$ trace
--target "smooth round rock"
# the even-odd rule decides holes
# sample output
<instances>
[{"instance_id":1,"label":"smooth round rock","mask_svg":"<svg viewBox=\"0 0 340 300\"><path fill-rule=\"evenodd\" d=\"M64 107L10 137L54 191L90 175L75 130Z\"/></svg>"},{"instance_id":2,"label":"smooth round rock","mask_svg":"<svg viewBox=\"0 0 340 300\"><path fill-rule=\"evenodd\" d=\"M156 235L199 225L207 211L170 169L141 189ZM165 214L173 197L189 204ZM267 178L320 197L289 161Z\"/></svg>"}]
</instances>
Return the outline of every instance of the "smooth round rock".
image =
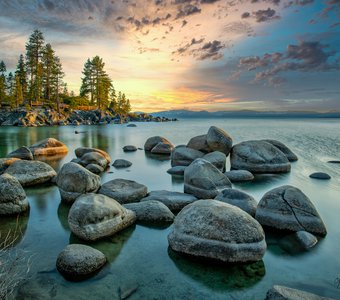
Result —
<instances>
[{"instance_id":1,"label":"smooth round rock","mask_svg":"<svg viewBox=\"0 0 340 300\"><path fill-rule=\"evenodd\" d=\"M290 150L286 145L281 142L276 140L267 139L263 141L270 143L277 148L282 152L283 152L289 161L292 162L297 161L298 159L297 155Z\"/></svg>"},{"instance_id":2,"label":"smooth round rock","mask_svg":"<svg viewBox=\"0 0 340 300\"><path fill-rule=\"evenodd\" d=\"M5 173L13 176L18 179L18 180L22 186L31 186L49 182L54 179L57 174L55 170L49 165L45 163L40 161L36 161L18 160L13 163L6 169Z\"/></svg>"},{"instance_id":3,"label":"smooth round rock","mask_svg":"<svg viewBox=\"0 0 340 300\"><path fill-rule=\"evenodd\" d=\"M176 175L183 176L184 174L184 173L186 166L175 166L177 167L173 167L167 170L167 173L171 175Z\"/></svg>"},{"instance_id":4,"label":"smooth round rock","mask_svg":"<svg viewBox=\"0 0 340 300\"><path fill-rule=\"evenodd\" d=\"M224 189L222 192L215 197L215 200L221 201L238 207L249 214L253 217L254 217L256 212L257 204L256 200L251 196L244 192L236 189Z\"/></svg>"},{"instance_id":5,"label":"smooth round rock","mask_svg":"<svg viewBox=\"0 0 340 300\"><path fill-rule=\"evenodd\" d=\"M299 231L306 231L314 234L323 236L327 234L326 228L321 218L313 204L303 192L297 188L292 186L286 185L271 190L263 196L258 205L256 213L256 218L260 224L280 230Z\"/></svg>"},{"instance_id":6,"label":"smooth round rock","mask_svg":"<svg viewBox=\"0 0 340 300\"><path fill-rule=\"evenodd\" d=\"M56 263L56 266L59 272L67 279L76 281L86 279L97 273L106 263L106 258L104 254L98 250L86 245L78 244L71 244L66 247L58 256Z\"/></svg>"},{"instance_id":7,"label":"smooth round rock","mask_svg":"<svg viewBox=\"0 0 340 300\"><path fill-rule=\"evenodd\" d=\"M133 152L137 151L137 147L132 145L127 145L123 147L123 151L126 152Z\"/></svg>"},{"instance_id":8,"label":"smooth round rock","mask_svg":"<svg viewBox=\"0 0 340 300\"><path fill-rule=\"evenodd\" d=\"M174 147L170 142L160 142L154 146L151 151L151 153L156 154L170 155Z\"/></svg>"},{"instance_id":9,"label":"smooth round rock","mask_svg":"<svg viewBox=\"0 0 340 300\"><path fill-rule=\"evenodd\" d=\"M0 215L9 215L18 214L25 211L29 208L29 204L27 199L26 194L19 181L14 177L8 174L4 174L0 176Z\"/></svg>"},{"instance_id":10,"label":"smooth round rock","mask_svg":"<svg viewBox=\"0 0 340 300\"><path fill-rule=\"evenodd\" d=\"M18 158L24 160L34 160L33 155L31 151L28 147L23 146L19 148L12 152L7 155L8 158Z\"/></svg>"},{"instance_id":11,"label":"smooth round rock","mask_svg":"<svg viewBox=\"0 0 340 300\"><path fill-rule=\"evenodd\" d=\"M194 149L200 151L204 153L208 153L213 151L209 146L207 142L207 134L205 134L203 135L197 136L190 139L187 145L188 148Z\"/></svg>"},{"instance_id":12,"label":"smooth round rock","mask_svg":"<svg viewBox=\"0 0 340 300\"><path fill-rule=\"evenodd\" d=\"M123 159L117 159L117 161L116 159L112 165L113 166L116 168L127 168L133 165L132 164L130 161Z\"/></svg>"},{"instance_id":13,"label":"smooth round rock","mask_svg":"<svg viewBox=\"0 0 340 300\"><path fill-rule=\"evenodd\" d=\"M318 239L312 234L308 232L304 231L299 231L288 235L281 239L280 238L279 244L281 248L282 248L289 253L293 254L308 250L312 248L318 243Z\"/></svg>"},{"instance_id":14,"label":"smooth round rock","mask_svg":"<svg viewBox=\"0 0 340 300\"><path fill-rule=\"evenodd\" d=\"M96 164L88 164L86 167L87 170L93 173L98 175L104 172L104 168Z\"/></svg>"},{"instance_id":15,"label":"smooth round rock","mask_svg":"<svg viewBox=\"0 0 340 300\"><path fill-rule=\"evenodd\" d=\"M219 151L214 151L203 156L203 159L208 161L211 163L218 169L222 172L225 172L226 166L226 158L227 158L225 154Z\"/></svg>"},{"instance_id":16,"label":"smooth round rock","mask_svg":"<svg viewBox=\"0 0 340 300\"><path fill-rule=\"evenodd\" d=\"M160 136L154 136L147 139L144 145L144 150L146 151L150 151L159 143L163 143L170 144L172 143L165 138Z\"/></svg>"},{"instance_id":17,"label":"smooth round rock","mask_svg":"<svg viewBox=\"0 0 340 300\"><path fill-rule=\"evenodd\" d=\"M0 158L0 175L4 173L9 166L16 161L21 160L18 158Z\"/></svg>"},{"instance_id":18,"label":"smooth round rock","mask_svg":"<svg viewBox=\"0 0 340 300\"><path fill-rule=\"evenodd\" d=\"M233 170L224 173L232 183L235 182L244 182L251 181L254 179L254 175L250 172L246 170Z\"/></svg>"},{"instance_id":19,"label":"smooth round rock","mask_svg":"<svg viewBox=\"0 0 340 300\"><path fill-rule=\"evenodd\" d=\"M227 188L231 188L231 184L228 178L220 171L213 165L209 162L203 159L196 159L192 164L185 169L184 176L184 192L191 194L200 199L206 199L215 198L222 190Z\"/></svg>"},{"instance_id":20,"label":"smooth round rock","mask_svg":"<svg viewBox=\"0 0 340 300\"><path fill-rule=\"evenodd\" d=\"M68 149L66 145L60 141L54 138L48 138L43 140L42 140L30 146L29 148L34 156L51 156L60 154L64 154L68 153Z\"/></svg>"},{"instance_id":21,"label":"smooth round rock","mask_svg":"<svg viewBox=\"0 0 340 300\"><path fill-rule=\"evenodd\" d=\"M114 234L135 223L136 217L135 213L122 207L117 201L104 195L98 194L87 194L79 197L74 203L69 211L68 222L72 233L83 240L94 241Z\"/></svg>"},{"instance_id":22,"label":"smooth round rock","mask_svg":"<svg viewBox=\"0 0 340 300\"><path fill-rule=\"evenodd\" d=\"M194 160L198 158L202 158L205 154L197 150L192 149L185 146L178 146L172 151L171 158L171 165L172 167L177 166L189 166Z\"/></svg>"},{"instance_id":23,"label":"smooth round rock","mask_svg":"<svg viewBox=\"0 0 340 300\"><path fill-rule=\"evenodd\" d=\"M286 286L274 285L267 293L265 299L266 300L333 300L330 298L322 297L315 294L314 294L300 290L287 287Z\"/></svg>"},{"instance_id":24,"label":"smooth round rock","mask_svg":"<svg viewBox=\"0 0 340 300\"><path fill-rule=\"evenodd\" d=\"M246 262L251 262L261 260L266 250L266 245L264 232L260 224L248 214L237 207L215 200L198 200L182 209L180 213L175 218L173 230L168 236L169 245L175 251L199 257L209 258L229 263Z\"/></svg>"},{"instance_id":25,"label":"smooth round rock","mask_svg":"<svg viewBox=\"0 0 340 300\"><path fill-rule=\"evenodd\" d=\"M134 181L123 179L114 179L102 185L98 193L105 195L114 199L120 203L123 204L129 203L138 202L147 195L147 187Z\"/></svg>"},{"instance_id":26,"label":"smooth round rock","mask_svg":"<svg viewBox=\"0 0 340 300\"><path fill-rule=\"evenodd\" d=\"M100 149L87 147L80 147L76 149L75 152L77 158L80 158L87 153L95 152L99 153L103 156L104 156L106 160L110 163L111 161L111 159L108 153Z\"/></svg>"},{"instance_id":27,"label":"smooth round rock","mask_svg":"<svg viewBox=\"0 0 340 300\"><path fill-rule=\"evenodd\" d=\"M109 162L105 157L105 156L98 152L88 152L90 153L85 153L80 159L79 164L80 164L85 167L91 164L94 164L99 166L105 170L109 164Z\"/></svg>"},{"instance_id":28,"label":"smooth round rock","mask_svg":"<svg viewBox=\"0 0 340 300\"><path fill-rule=\"evenodd\" d=\"M224 130L219 128L215 126L211 126L208 131L207 136L207 143L210 149L214 151L219 151L227 155L229 154L232 147L232 143L233 143L232 139Z\"/></svg>"},{"instance_id":29,"label":"smooth round rock","mask_svg":"<svg viewBox=\"0 0 340 300\"><path fill-rule=\"evenodd\" d=\"M231 164L231 169L238 170L247 170L253 173L285 173L291 171L291 165L286 156L277 148L271 144L267 142L263 141L245 141L234 146L231 151L231 156L230 160Z\"/></svg>"},{"instance_id":30,"label":"smooth round rock","mask_svg":"<svg viewBox=\"0 0 340 300\"><path fill-rule=\"evenodd\" d=\"M322 172L314 172L316 173L312 173L309 177L314 179L327 180L331 179L331 176L326 173Z\"/></svg>"}]
</instances>

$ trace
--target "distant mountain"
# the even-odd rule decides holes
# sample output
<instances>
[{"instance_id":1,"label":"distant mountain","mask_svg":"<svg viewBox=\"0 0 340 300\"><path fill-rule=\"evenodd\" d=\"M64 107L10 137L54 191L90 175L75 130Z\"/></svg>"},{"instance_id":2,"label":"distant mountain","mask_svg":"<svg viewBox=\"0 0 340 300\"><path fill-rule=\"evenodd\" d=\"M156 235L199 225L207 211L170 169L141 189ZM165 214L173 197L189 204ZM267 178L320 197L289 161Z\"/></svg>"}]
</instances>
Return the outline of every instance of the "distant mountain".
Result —
<instances>
[{"instance_id":1,"label":"distant mountain","mask_svg":"<svg viewBox=\"0 0 340 300\"><path fill-rule=\"evenodd\" d=\"M247 110L233 111L222 111L212 112L204 111L176 110L169 110L165 111L149 113L155 117L158 116L160 117L175 118L181 119L179 118L340 118L340 112L330 112L324 113L304 111L288 111L278 112L272 111L264 112Z\"/></svg>"}]
</instances>

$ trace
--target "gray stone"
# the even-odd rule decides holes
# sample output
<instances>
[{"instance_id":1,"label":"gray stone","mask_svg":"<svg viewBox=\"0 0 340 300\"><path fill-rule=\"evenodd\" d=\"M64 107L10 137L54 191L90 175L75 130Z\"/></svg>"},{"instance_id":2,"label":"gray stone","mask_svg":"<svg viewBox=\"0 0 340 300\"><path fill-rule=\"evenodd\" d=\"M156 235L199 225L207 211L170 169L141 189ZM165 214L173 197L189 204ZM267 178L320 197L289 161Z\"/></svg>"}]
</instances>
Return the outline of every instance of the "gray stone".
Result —
<instances>
[{"instance_id":1,"label":"gray stone","mask_svg":"<svg viewBox=\"0 0 340 300\"><path fill-rule=\"evenodd\" d=\"M316 173L312 173L309 177L314 179L327 180L331 179L331 176L326 173L322 172L314 172Z\"/></svg>"},{"instance_id":2,"label":"gray stone","mask_svg":"<svg viewBox=\"0 0 340 300\"><path fill-rule=\"evenodd\" d=\"M148 195L148 196L142 199L141 198L141 202L155 200L161 202L165 205L173 212L177 212L179 211L189 204L190 204L197 200L198 199L194 196L189 194L178 192L169 191L163 190L160 190L156 191L151 191Z\"/></svg>"},{"instance_id":3,"label":"gray stone","mask_svg":"<svg viewBox=\"0 0 340 300\"><path fill-rule=\"evenodd\" d=\"M69 211L68 222L72 233L84 240L94 241L114 234L135 223L136 219L135 213L123 207L115 200L104 195L98 194L87 194L79 197L74 203Z\"/></svg>"},{"instance_id":4,"label":"gray stone","mask_svg":"<svg viewBox=\"0 0 340 300\"><path fill-rule=\"evenodd\" d=\"M89 246L84 245L80 244L71 244L66 247L58 256L56 263L57 270L67 279L76 281L79 280L86 279L93 275L101 269L106 263L106 259L105 255L101 252Z\"/></svg>"},{"instance_id":5,"label":"gray stone","mask_svg":"<svg viewBox=\"0 0 340 300\"><path fill-rule=\"evenodd\" d=\"M173 230L168 237L169 244L172 249L178 252L200 257L210 258L230 263L245 262L251 262L261 260L266 250L266 245L264 232L260 224L248 214L237 207L215 200L198 200L182 209L180 213L175 218Z\"/></svg>"},{"instance_id":6,"label":"gray stone","mask_svg":"<svg viewBox=\"0 0 340 300\"><path fill-rule=\"evenodd\" d=\"M210 149L214 151L219 151L227 155L229 154L232 147L232 142L233 144L232 138L223 130L217 127L213 126L211 126L208 131L207 136L207 143Z\"/></svg>"},{"instance_id":7,"label":"gray stone","mask_svg":"<svg viewBox=\"0 0 340 300\"><path fill-rule=\"evenodd\" d=\"M205 154L201 152L200 151L189 148L185 146L177 146L173 151L171 155L171 165L172 167L177 166L189 166L194 160L198 158L202 158Z\"/></svg>"},{"instance_id":8,"label":"gray stone","mask_svg":"<svg viewBox=\"0 0 340 300\"><path fill-rule=\"evenodd\" d=\"M84 154L94 152L100 153L101 155L105 157L105 158L110 164L111 160L111 159L108 153L102 150L96 148L84 147L80 147L75 150L75 155L76 153L77 158L81 158Z\"/></svg>"},{"instance_id":9,"label":"gray stone","mask_svg":"<svg viewBox=\"0 0 340 300\"><path fill-rule=\"evenodd\" d=\"M9 166L16 161L18 161L21 159L17 158L0 158L0 175L4 173Z\"/></svg>"},{"instance_id":10,"label":"gray stone","mask_svg":"<svg viewBox=\"0 0 340 300\"><path fill-rule=\"evenodd\" d=\"M12 152L7 155L8 158L18 158L24 160L34 160L33 155L29 148L23 146L19 148Z\"/></svg>"},{"instance_id":11,"label":"gray stone","mask_svg":"<svg viewBox=\"0 0 340 300\"><path fill-rule=\"evenodd\" d=\"M104 172L104 168L96 164L90 163L92 164L88 164L86 167L87 170L93 173L98 175Z\"/></svg>"},{"instance_id":12,"label":"gray stone","mask_svg":"<svg viewBox=\"0 0 340 300\"><path fill-rule=\"evenodd\" d=\"M202 135L191 138L187 145L188 148L194 149L200 151L204 153L208 153L214 151L212 150L211 150L207 142L207 135L205 134L203 135Z\"/></svg>"},{"instance_id":13,"label":"gray stone","mask_svg":"<svg viewBox=\"0 0 340 300\"><path fill-rule=\"evenodd\" d=\"M80 159L79 164L80 164L85 167L90 164L95 164L101 167L105 170L107 167L109 163L109 162L101 153L97 152L88 152L90 153L85 153Z\"/></svg>"},{"instance_id":14,"label":"gray stone","mask_svg":"<svg viewBox=\"0 0 340 300\"><path fill-rule=\"evenodd\" d=\"M167 170L167 174L168 173L172 175L176 175L183 176L184 174L184 173L186 166L175 166L177 167L173 167Z\"/></svg>"},{"instance_id":15,"label":"gray stone","mask_svg":"<svg viewBox=\"0 0 340 300\"><path fill-rule=\"evenodd\" d=\"M113 166L116 168L127 168L133 165L132 164L130 161L123 159L118 159L114 161Z\"/></svg>"},{"instance_id":16,"label":"gray stone","mask_svg":"<svg viewBox=\"0 0 340 300\"><path fill-rule=\"evenodd\" d=\"M340 164L340 160L332 160L328 161L328 163L335 164Z\"/></svg>"},{"instance_id":17,"label":"gray stone","mask_svg":"<svg viewBox=\"0 0 340 300\"><path fill-rule=\"evenodd\" d=\"M60 193L62 201L66 203L73 203L77 197L83 194L96 192L100 186L100 177L94 174L78 164L71 162L64 165L59 172L57 178L56 182L59 188Z\"/></svg>"},{"instance_id":18,"label":"gray stone","mask_svg":"<svg viewBox=\"0 0 340 300\"><path fill-rule=\"evenodd\" d=\"M215 200L218 200L238 207L249 214L253 217L254 217L256 212L257 204L256 200L251 196L242 191L235 189L225 189L219 194L215 197Z\"/></svg>"},{"instance_id":19,"label":"gray stone","mask_svg":"<svg viewBox=\"0 0 340 300\"><path fill-rule=\"evenodd\" d=\"M191 194L200 199L208 199L216 197L223 189L232 187L228 178L213 165L209 162L203 159L196 159L192 164L185 169L184 176L184 192Z\"/></svg>"},{"instance_id":20,"label":"gray stone","mask_svg":"<svg viewBox=\"0 0 340 300\"><path fill-rule=\"evenodd\" d=\"M211 163L218 169L222 172L225 172L226 166L226 155L223 153L219 151L214 151L203 156L203 158Z\"/></svg>"},{"instance_id":21,"label":"gray stone","mask_svg":"<svg viewBox=\"0 0 340 300\"><path fill-rule=\"evenodd\" d=\"M18 180L22 186L31 186L49 182L57 175L55 171L52 167L45 163L40 161L34 161L18 160L11 164L7 169L5 173L13 176L18 179Z\"/></svg>"},{"instance_id":22,"label":"gray stone","mask_svg":"<svg viewBox=\"0 0 340 300\"><path fill-rule=\"evenodd\" d=\"M281 142L276 140L266 139L265 142L267 142L271 144L277 148L282 152L283 152L289 161L292 162L297 161L298 159L297 155L292 152L286 145Z\"/></svg>"},{"instance_id":23,"label":"gray stone","mask_svg":"<svg viewBox=\"0 0 340 300\"><path fill-rule=\"evenodd\" d=\"M128 124L127 127L137 127L137 125L135 124Z\"/></svg>"},{"instance_id":24,"label":"gray stone","mask_svg":"<svg viewBox=\"0 0 340 300\"><path fill-rule=\"evenodd\" d=\"M18 214L25 211L29 208L29 204L27 199L26 194L20 183L16 178L12 176L7 174L2 174L4 175L0 175L0 215L9 215Z\"/></svg>"},{"instance_id":25,"label":"gray stone","mask_svg":"<svg viewBox=\"0 0 340 300\"><path fill-rule=\"evenodd\" d=\"M231 151L231 169L242 170L247 170L253 173L282 173L289 172L291 168L290 163L285 155L277 148L271 144L267 142L263 141L245 141L234 146Z\"/></svg>"},{"instance_id":26,"label":"gray stone","mask_svg":"<svg viewBox=\"0 0 340 300\"><path fill-rule=\"evenodd\" d=\"M61 154L65 154L69 151L68 150L67 146L63 143L59 141L54 138L48 138L43 140L42 140L30 146L29 148L34 156L52 156Z\"/></svg>"},{"instance_id":27,"label":"gray stone","mask_svg":"<svg viewBox=\"0 0 340 300\"><path fill-rule=\"evenodd\" d=\"M152 148L151 153L155 154L159 154L170 155L174 147L170 142L160 142Z\"/></svg>"},{"instance_id":28,"label":"gray stone","mask_svg":"<svg viewBox=\"0 0 340 300\"><path fill-rule=\"evenodd\" d=\"M278 285L275 285L267 292L265 300L333 300L330 298L322 297L315 294L314 294L300 290Z\"/></svg>"},{"instance_id":29,"label":"gray stone","mask_svg":"<svg viewBox=\"0 0 340 300\"><path fill-rule=\"evenodd\" d=\"M318 239L312 234L308 232L304 231L299 231L292 234L288 235L281 239L280 238L279 244L281 248L282 248L289 253L293 254L308 250L312 248L318 243Z\"/></svg>"},{"instance_id":30,"label":"gray stone","mask_svg":"<svg viewBox=\"0 0 340 300\"><path fill-rule=\"evenodd\" d=\"M263 225L282 230L299 231L303 230L318 235L326 235L327 233L325 226L315 207L306 195L302 191L295 187L287 185L270 190L263 196L258 205L256 213L256 219Z\"/></svg>"},{"instance_id":31,"label":"gray stone","mask_svg":"<svg viewBox=\"0 0 340 300\"><path fill-rule=\"evenodd\" d=\"M225 174L231 182L242 182L251 181L254 179L254 175L250 172L246 170L234 170L226 172L225 173Z\"/></svg>"},{"instance_id":32,"label":"gray stone","mask_svg":"<svg viewBox=\"0 0 340 300\"><path fill-rule=\"evenodd\" d=\"M174 215L167 206L162 203L158 201L152 200L136 203L124 204L123 206L128 209L134 211L137 217L137 221L144 222L149 222L160 223L165 222L165 223L169 222L173 222L174 218Z\"/></svg>"},{"instance_id":33,"label":"gray stone","mask_svg":"<svg viewBox=\"0 0 340 300\"><path fill-rule=\"evenodd\" d=\"M132 152L137 151L137 147L132 145L127 145L123 147L123 151L126 152Z\"/></svg>"},{"instance_id":34,"label":"gray stone","mask_svg":"<svg viewBox=\"0 0 340 300\"><path fill-rule=\"evenodd\" d=\"M110 181L103 184L98 193L105 195L114 199L118 201L119 203L124 204L129 203L138 202L147 195L147 187L134 181L123 179L115 179Z\"/></svg>"},{"instance_id":35,"label":"gray stone","mask_svg":"<svg viewBox=\"0 0 340 300\"><path fill-rule=\"evenodd\" d=\"M144 150L146 151L150 151L159 143L165 143L170 144L172 143L165 138L160 136L154 136L149 138L148 138L144 145Z\"/></svg>"}]
</instances>

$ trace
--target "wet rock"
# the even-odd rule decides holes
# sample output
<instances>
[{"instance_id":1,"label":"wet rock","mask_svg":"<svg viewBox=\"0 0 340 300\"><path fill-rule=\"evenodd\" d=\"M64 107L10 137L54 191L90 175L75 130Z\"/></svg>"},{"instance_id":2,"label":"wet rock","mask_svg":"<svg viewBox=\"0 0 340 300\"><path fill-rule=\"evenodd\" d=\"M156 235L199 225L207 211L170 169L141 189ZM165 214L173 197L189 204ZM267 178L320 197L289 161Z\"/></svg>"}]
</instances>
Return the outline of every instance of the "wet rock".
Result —
<instances>
[{"instance_id":1,"label":"wet rock","mask_svg":"<svg viewBox=\"0 0 340 300\"><path fill-rule=\"evenodd\" d=\"M340 160L332 160L328 161L328 163L335 164L340 164Z\"/></svg>"},{"instance_id":2,"label":"wet rock","mask_svg":"<svg viewBox=\"0 0 340 300\"><path fill-rule=\"evenodd\" d=\"M187 145L188 148L194 149L204 153L208 153L214 151L212 150L211 150L207 142L207 135L205 134L206 135L202 135L191 138Z\"/></svg>"},{"instance_id":3,"label":"wet rock","mask_svg":"<svg viewBox=\"0 0 340 300\"><path fill-rule=\"evenodd\" d=\"M232 147L232 138L223 130L217 127L213 126L211 126L207 134L207 143L210 149L214 151L219 151L225 154L226 155L228 155Z\"/></svg>"},{"instance_id":4,"label":"wet rock","mask_svg":"<svg viewBox=\"0 0 340 300\"><path fill-rule=\"evenodd\" d=\"M127 127L137 127L137 125L135 124L128 124Z\"/></svg>"},{"instance_id":5,"label":"wet rock","mask_svg":"<svg viewBox=\"0 0 340 300\"><path fill-rule=\"evenodd\" d=\"M331 176L326 173L322 172L314 172L316 173L312 173L309 177L314 179L327 180L331 179Z\"/></svg>"},{"instance_id":6,"label":"wet rock","mask_svg":"<svg viewBox=\"0 0 340 300\"><path fill-rule=\"evenodd\" d=\"M115 160L112 166L114 166L116 168L127 168L133 165L132 164L130 161L123 159L118 159L116 160Z\"/></svg>"},{"instance_id":7,"label":"wet rock","mask_svg":"<svg viewBox=\"0 0 340 300\"><path fill-rule=\"evenodd\" d=\"M154 136L149 138L148 138L144 145L144 150L149 152L159 143L163 143L167 144L172 145L170 141L169 142L166 138L159 136Z\"/></svg>"},{"instance_id":8,"label":"wet rock","mask_svg":"<svg viewBox=\"0 0 340 300\"><path fill-rule=\"evenodd\" d=\"M230 263L245 262L249 262L261 260L265 252L266 248L265 236L262 228L260 224L248 214L237 207L214 200L198 200L182 209L180 213L175 218L173 230L168 237L170 247L175 251L195 256L214 259Z\"/></svg>"},{"instance_id":9,"label":"wet rock","mask_svg":"<svg viewBox=\"0 0 340 300\"><path fill-rule=\"evenodd\" d=\"M162 223L166 223L173 222L174 218L174 215L167 206L162 203L158 201L152 200L136 203L124 204L123 206L128 209L134 211L137 217L137 221L144 222Z\"/></svg>"},{"instance_id":10,"label":"wet rock","mask_svg":"<svg viewBox=\"0 0 340 300\"><path fill-rule=\"evenodd\" d=\"M123 147L123 151L126 152L132 152L137 151L137 147L132 145L127 145Z\"/></svg>"},{"instance_id":11,"label":"wet rock","mask_svg":"<svg viewBox=\"0 0 340 300\"><path fill-rule=\"evenodd\" d=\"M55 171L52 167L45 163L40 161L32 161L18 160L11 164L7 169L5 173L13 176L18 179L18 180L22 186L31 186L49 182L57 175Z\"/></svg>"},{"instance_id":12,"label":"wet rock","mask_svg":"<svg viewBox=\"0 0 340 300\"><path fill-rule=\"evenodd\" d=\"M110 164L111 160L111 159L108 153L100 149L94 148L84 147L80 147L76 149L75 152L77 158L81 159L85 154L95 152L101 154Z\"/></svg>"},{"instance_id":13,"label":"wet rock","mask_svg":"<svg viewBox=\"0 0 340 300\"><path fill-rule=\"evenodd\" d=\"M306 195L302 191L295 187L287 185L270 190L263 196L258 205L256 213L256 219L263 225L271 227L280 230L301 231L305 231L322 236L327 234L325 226L315 207Z\"/></svg>"},{"instance_id":14,"label":"wet rock","mask_svg":"<svg viewBox=\"0 0 340 300\"><path fill-rule=\"evenodd\" d=\"M223 189L232 187L228 178L213 165L209 162L203 159L196 159L192 164L185 169L184 176L184 192L191 194L200 199L208 199L216 197Z\"/></svg>"},{"instance_id":15,"label":"wet rock","mask_svg":"<svg viewBox=\"0 0 340 300\"><path fill-rule=\"evenodd\" d=\"M185 146L177 146L173 151L171 155L171 165L172 167L177 166L189 166L194 160L198 158L202 158L205 154L201 152L190 148L188 148Z\"/></svg>"},{"instance_id":16,"label":"wet rock","mask_svg":"<svg viewBox=\"0 0 340 300\"><path fill-rule=\"evenodd\" d=\"M299 231L284 237L279 242L280 247L287 251L288 253L292 253L293 254L308 250L312 248L318 243L318 239L312 234L308 232L304 231Z\"/></svg>"},{"instance_id":17,"label":"wet rock","mask_svg":"<svg viewBox=\"0 0 340 300\"><path fill-rule=\"evenodd\" d=\"M27 199L26 194L20 183L16 178L12 176L7 174L2 174L4 175L0 175L0 215L9 215L18 214L25 211L29 208L29 204Z\"/></svg>"},{"instance_id":18,"label":"wet rock","mask_svg":"<svg viewBox=\"0 0 340 300\"><path fill-rule=\"evenodd\" d=\"M59 272L67 279L76 281L86 279L97 273L105 264L107 260L103 253L89 246L84 245L80 244L71 244L66 247L58 256L56 263L56 266Z\"/></svg>"},{"instance_id":19,"label":"wet rock","mask_svg":"<svg viewBox=\"0 0 340 300\"><path fill-rule=\"evenodd\" d=\"M29 148L34 156L50 156L62 154L67 154L68 150L67 146L63 143L54 138L49 138L42 140L30 146Z\"/></svg>"},{"instance_id":20,"label":"wet rock","mask_svg":"<svg viewBox=\"0 0 340 300\"><path fill-rule=\"evenodd\" d=\"M219 194L215 197L215 200L221 201L238 207L249 214L253 217L254 217L256 212L257 204L256 200L251 196L247 194L246 193L236 189L225 189Z\"/></svg>"},{"instance_id":21,"label":"wet rock","mask_svg":"<svg viewBox=\"0 0 340 300\"><path fill-rule=\"evenodd\" d=\"M34 160L33 155L29 148L23 146L19 148L12 152L7 155L8 158L16 158L24 160Z\"/></svg>"},{"instance_id":22,"label":"wet rock","mask_svg":"<svg viewBox=\"0 0 340 300\"><path fill-rule=\"evenodd\" d=\"M0 175L4 173L9 166L16 161L21 160L18 158L0 158Z\"/></svg>"},{"instance_id":23,"label":"wet rock","mask_svg":"<svg viewBox=\"0 0 340 300\"><path fill-rule=\"evenodd\" d=\"M226 155L223 153L219 151L214 151L203 156L203 159L208 161L212 164L218 169L222 172L225 172L226 166Z\"/></svg>"},{"instance_id":24,"label":"wet rock","mask_svg":"<svg viewBox=\"0 0 340 300\"><path fill-rule=\"evenodd\" d=\"M236 145L232 148L231 155L231 169L240 170L247 170L253 173L282 173L289 172L291 168L290 163L287 158L279 149L275 147L271 144L267 142L261 141L246 141Z\"/></svg>"},{"instance_id":25,"label":"wet rock","mask_svg":"<svg viewBox=\"0 0 340 300\"><path fill-rule=\"evenodd\" d=\"M97 152L88 152L90 153L85 153L80 159L79 164L80 164L85 167L91 164L94 164L99 166L105 170L108 167L109 163L109 162L101 153Z\"/></svg>"},{"instance_id":26,"label":"wet rock","mask_svg":"<svg viewBox=\"0 0 340 300\"><path fill-rule=\"evenodd\" d=\"M165 205L173 212L177 212L179 211L189 204L190 204L197 200L198 199L194 196L189 194L178 192L169 191L163 190L160 190L156 191L151 191L148 195L148 196L142 199L141 198L141 202L148 201L152 201L152 200L161 202Z\"/></svg>"},{"instance_id":27,"label":"wet rock","mask_svg":"<svg viewBox=\"0 0 340 300\"><path fill-rule=\"evenodd\" d=\"M290 150L286 145L281 142L276 140L267 139L263 141L270 143L277 148L282 152L283 152L289 161L292 162L297 161L298 159L297 155Z\"/></svg>"},{"instance_id":28,"label":"wet rock","mask_svg":"<svg viewBox=\"0 0 340 300\"><path fill-rule=\"evenodd\" d=\"M333 300L330 298L322 297L311 293L283 286L277 285L275 285L267 292L265 300L318 300Z\"/></svg>"},{"instance_id":29,"label":"wet rock","mask_svg":"<svg viewBox=\"0 0 340 300\"><path fill-rule=\"evenodd\" d=\"M100 177L94 174L78 164L71 162L64 165L58 174L56 182L59 188L60 193L62 201L66 203L73 203L77 197L83 194L91 193L95 192L99 189L100 185Z\"/></svg>"},{"instance_id":30,"label":"wet rock","mask_svg":"<svg viewBox=\"0 0 340 300\"><path fill-rule=\"evenodd\" d=\"M232 183L235 182L244 182L251 181L254 179L254 175L250 172L246 170L233 170L231 171L225 172L225 174Z\"/></svg>"},{"instance_id":31,"label":"wet rock","mask_svg":"<svg viewBox=\"0 0 340 300\"><path fill-rule=\"evenodd\" d=\"M98 193L105 195L114 199L120 203L123 204L129 203L138 202L147 195L147 187L134 181L123 179L115 179L110 181L103 184Z\"/></svg>"},{"instance_id":32,"label":"wet rock","mask_svg":"<svg viewBox=\"0 0 340 300\"><path fill-rule=\"evenodd\" d=\"M174 147L170 142L160 142L152 148L151 153L156 154L170 155Z\"/></svg>"},{"instance_id":33,"label":"wet rock","mask_svg":"<svg viewBox=\"0 0 340 300\"><path fill-rule=\"evenodd\" d=\"M184 171L186 167L187 166L175 166L177 167L173 167L167 170L167 174L168 173L172 175L177 175L182 176L184 175Z\"/></svg>"},{"instance_id":34,"label":"wet rock","mask_svg":"<svg viewBox=\"0 0 340 300\"><path fill-rule=\"evenodd\" d=\"M92 241L112 235L133 224L136 219L135 213L123 207L115 200L104 195L98 194L87 194L81 196L75 201L70 210L68 218L68 223L73 234L82 239Z\"/></svg>"},{"instance_id":35,"label":"wet rock","mask_svg":"<svg viewBox=\"0 0 340 300\"><path fill-rule=\"evenodd\" d=\"M104 172L104 168L96 164L91 164L93 163L89 164L86 167L87 170L93 173L98 175Z\"/></svg>"}]
</instances>

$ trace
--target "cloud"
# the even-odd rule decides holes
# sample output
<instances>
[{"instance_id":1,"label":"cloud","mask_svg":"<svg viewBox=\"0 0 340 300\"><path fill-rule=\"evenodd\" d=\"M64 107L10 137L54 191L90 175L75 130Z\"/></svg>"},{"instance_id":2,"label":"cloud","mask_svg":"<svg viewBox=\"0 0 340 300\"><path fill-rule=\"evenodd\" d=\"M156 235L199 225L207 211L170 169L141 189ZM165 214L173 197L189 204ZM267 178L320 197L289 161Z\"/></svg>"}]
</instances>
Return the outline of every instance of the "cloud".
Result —
<instances>
[{"instance_id":1,"label":"cloud","mask_svg":"<svg viewBox=\"0 0 340 300\"><path fill-rule=\"evenodd\" d=\"M280 17L276 15L276 11L274 9L268 8L265 10L260 10L253 12L254 17L255 17L257 22L264 22L272 20L279 19Z\"/></svg>"},{"instance_id":2,"label":"cloud","mask_svg":"<svg viewBox=\"0 0 340 300\"><path fill-rule=\"evenodd\" d=\"M188 4L183 7L180 7L176 16L176 20L177 19L189 16L195 14L197 14L201 13L202 10L196 6L191 4Z\"/></svg>"},{"instance_id":3,"label":"cloud","mask_svg":"<svg viewBox=\"0 0 340 300\"><path fill-rule=\"evenodd\" d=\"M204 44L203 47L200 48L196 51L200 54L199 55L198 59L201 60L210 59L217 60L219 59L224 55L219 51L225 48L225 45L220 41L214 40L214 41Z\"/></svg>"}]
</instances>

